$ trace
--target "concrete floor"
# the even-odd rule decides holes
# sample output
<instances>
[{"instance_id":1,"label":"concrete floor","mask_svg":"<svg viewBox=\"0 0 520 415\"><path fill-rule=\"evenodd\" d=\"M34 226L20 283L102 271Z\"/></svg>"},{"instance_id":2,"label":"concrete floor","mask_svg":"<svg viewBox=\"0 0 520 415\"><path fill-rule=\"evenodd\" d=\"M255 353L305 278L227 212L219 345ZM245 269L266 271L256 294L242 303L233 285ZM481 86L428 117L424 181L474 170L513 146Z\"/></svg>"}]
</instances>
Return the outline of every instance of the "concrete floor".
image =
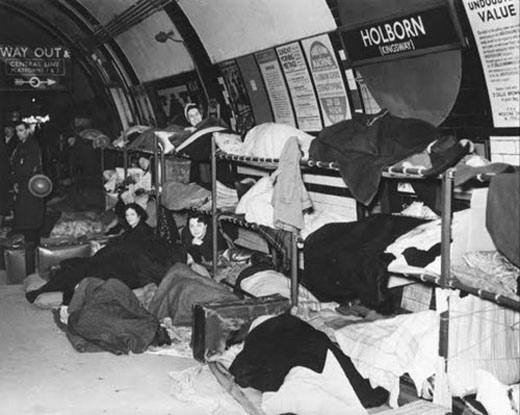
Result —
<instances>
[{"instance_id":1,"label":"concrete floor","mask_svg":"<svg viewBox=\"0 0 520 415\"><path fill-rule=\"evenodd\" d=\"M63 332L57 328L50 310L39 309L25 301L22 285L1 285L0 290L0 415L58 415L85 414L130 415L134 414L151 415L182 415L207 414L205 410L180 401L172 394L171 381L168 372L180 370L198 365L195 360L184 358L146 354L118 356L108 353L79 353L74 350Z\"/></svg>"}]
</instances>

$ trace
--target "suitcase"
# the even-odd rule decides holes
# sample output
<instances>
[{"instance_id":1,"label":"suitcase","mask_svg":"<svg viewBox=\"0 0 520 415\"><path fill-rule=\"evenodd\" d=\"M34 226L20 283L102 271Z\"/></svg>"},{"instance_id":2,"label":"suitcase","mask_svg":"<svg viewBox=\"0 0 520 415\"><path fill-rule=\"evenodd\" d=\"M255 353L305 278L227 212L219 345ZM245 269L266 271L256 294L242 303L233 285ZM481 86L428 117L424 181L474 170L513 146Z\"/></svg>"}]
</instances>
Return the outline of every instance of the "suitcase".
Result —
<instances>
[{"instance_id":1,"label":"suitcase","mask_svg":"<svg viewBox=\"0 0 520 415\"><path fill-rule=\"evenodd\" d=\"M19 246L24 244L24 239L23 235L17 234L19 235L15 235L8 237L0 237L0 270L6 270L5 257L4 253L6 249L19 247Z\"/></svg>"},{"instance_id":2,"label":"suitcase","mask_svg":"<svg viewBox=\"0 0 520 415\"><path fill-rule=\"evenodd\" d=\"M26 277L28 275L34 272L34 245L30 244L24 244L16 247L5 248L4 253L4 258L6 269L6 278L7 284L21 284Z\"/></svg>"},{"instance_id":3,"label":"suitcase","mask_svg":"<svg viewBox=\"0 0 520 415\"><path fill-rule=\"evenodd\" d=\"M89 242L84 242L80 243L74 240L65 241L55 240L57 241L48 240L36 248L36 261L38 273L43 278L48 280L52 267L59 265L62 260L77 257L87 257L91 256L91 246Z\"/></svg>"},{"instance_id":4,"label":"suitcase","mask_svg":"<svg viewBox=\"0 0 520 415\"><path fill-rule=\"evenodd\" d=\"M195 304L193 311L192 343L193 357L197 360L204 363L207 357L223 352L230 341L239 342L244 339L253 320L262 315L276 315L284 313L291 308L290 300L277 294L263 297L226 302Z\"/></svg>"}]
</instances>

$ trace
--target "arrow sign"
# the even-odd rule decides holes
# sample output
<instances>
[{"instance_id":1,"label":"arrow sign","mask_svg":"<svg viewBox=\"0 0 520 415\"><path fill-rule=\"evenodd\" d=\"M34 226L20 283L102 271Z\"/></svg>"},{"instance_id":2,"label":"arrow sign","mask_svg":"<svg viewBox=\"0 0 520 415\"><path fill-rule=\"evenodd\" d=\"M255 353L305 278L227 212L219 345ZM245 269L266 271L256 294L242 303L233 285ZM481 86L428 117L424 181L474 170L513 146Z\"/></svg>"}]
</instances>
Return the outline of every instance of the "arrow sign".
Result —
<instances>
[{"instance_id":1,"label":"arrow sign","mask_svg":"<svg viewBox=\"0 0 520 415\"><path fill-rule=\"evenodd\" d=\"M39 78L34 76L26 80L18 78L15 78L14 83L17 86L22 86L25 84L29 84L32 88L37 88L41 85L45 85L49 86L53 85L57 83L55 80L47 78L46 80L42 80Z\"/></svg>"}]
</instances>

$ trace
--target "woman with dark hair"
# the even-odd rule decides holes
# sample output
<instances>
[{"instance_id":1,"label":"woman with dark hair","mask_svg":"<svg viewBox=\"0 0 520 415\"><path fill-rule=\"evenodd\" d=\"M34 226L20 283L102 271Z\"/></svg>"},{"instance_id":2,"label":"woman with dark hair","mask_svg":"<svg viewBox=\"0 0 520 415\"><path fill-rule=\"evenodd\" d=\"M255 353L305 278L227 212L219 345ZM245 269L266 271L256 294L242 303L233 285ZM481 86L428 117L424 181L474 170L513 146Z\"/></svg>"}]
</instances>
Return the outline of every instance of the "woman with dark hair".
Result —
<instances>
[{"instance_id":1,"label":"woman with dark hair","mask_svg":"<svg viewBox=\"0 0 520 415\"><path fill-rule=\"evenodd\" d=\"M41 294L47 292L63 291L63 304L67 305L72 298L76 285L86 277L95 277L105 280L112 278L121 280L131 289L139 288L149 283L159 284L162 278L173 262L186 262L185 255L175 255L173 248L169 246L167 242L154 236L153 230L146 222L147 214L141 206L135 203L130 203L123 208L128 228L121 236L115 238L91 257L85 258L73 258L62 261L58 269L51 273L51 279L40 288L26 293L27 300L32 303Z\"/></svg>"},{"instance_id":2,"label":"woman with dark hair","mask_svg":"<svg viewBox=\"0 0 520 415\"><path fill-rule=\"evenodd\" d=\"M187 252L192 258L194 262L209 264L212 260L212 233L211 226L209 226L209 216L198 212L189 214L187 224L181 232L181 240ZM225 240L219 232L217 239L217 245L219 251L226 248Z\"/></svg>"}]
</instances>

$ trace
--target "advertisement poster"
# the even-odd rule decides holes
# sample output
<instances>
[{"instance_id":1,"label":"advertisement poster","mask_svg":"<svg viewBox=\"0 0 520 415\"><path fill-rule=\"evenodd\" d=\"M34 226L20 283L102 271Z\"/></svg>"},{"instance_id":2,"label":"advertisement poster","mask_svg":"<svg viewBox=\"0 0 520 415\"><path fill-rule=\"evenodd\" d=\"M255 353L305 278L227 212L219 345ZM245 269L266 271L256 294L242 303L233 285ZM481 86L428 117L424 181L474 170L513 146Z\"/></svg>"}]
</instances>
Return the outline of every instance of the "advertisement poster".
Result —
<instances>
[{"instance_id":1,"label":"advertisement poster","mask_svg":"<svg viewBox=\"0 0 520 415\"><path fill-rule=\"evenodd\" d=\"M224 79L226 89L229 96L229 103L231 107L232 113L235 120L234 130L239 133L245 133L255 125L255 122L252 109L246 89L237 64L235 60L226 62L220 64L220 69Z\"/></svg>"},{"instance_id":2,"label":"advertisement poster","mask_svg":"<svg viewBox=\"0 0 520 415\"><path fill-rule=\"evenodd\" d=\"M333 50L332 45L327 35L322 35L312 38L303 40L302 43L309 64L324 117L325 126L331 125L343 120L352 118L346 91L340 69Z\"/></svg>"},{"instance_id":3,"label":"advertisement poster","mask_svg":"<svg viewBox=\"0 0 520 415\"><path fill-rule=\"evenodd\" d=\"M19 90L69 90L71 85L71 50L62 46L31 46L0 43L0 88L4 89Z\"/></svg>"},{"instance_id":4,"label":"advertisement poster","mask_svg":"<svg viewBox=\"0 0 520 415\"><path fill-rule=\"evenodd\" d=\"M322 125L319 109L309 72L299 43L294 43L278 47L276 50L287 81L295 110L298 128L304 131L321 131Z\"/></svg>"},{"instance_id":5,"label":"advertisement poster","mask_svg":"<svg viewBox=\"0 0 520 415\"><path fill-rule=\"evenodd\" d=\"M518 127L520 123L519 105L520 91L520 67L519 63L520 27L520 9L518 0L491 1L487 0L463 0L464 5L477 45L485 76L491 105L494 125L497 128Z\"/></svg>"},{"instance_id":6,"label":"advertisement poster","mask_svg":"<svg viewBox=\"0 0 520 415\"><path fill-rule=\"evenodd\" d=\"M281 68L274 50L267 50L267 51L256 53L255 56L262 75L273 111L275 122L282 123L296 127L296 124L288 91L286 87Z\"/></svg>"}]
</instances>

